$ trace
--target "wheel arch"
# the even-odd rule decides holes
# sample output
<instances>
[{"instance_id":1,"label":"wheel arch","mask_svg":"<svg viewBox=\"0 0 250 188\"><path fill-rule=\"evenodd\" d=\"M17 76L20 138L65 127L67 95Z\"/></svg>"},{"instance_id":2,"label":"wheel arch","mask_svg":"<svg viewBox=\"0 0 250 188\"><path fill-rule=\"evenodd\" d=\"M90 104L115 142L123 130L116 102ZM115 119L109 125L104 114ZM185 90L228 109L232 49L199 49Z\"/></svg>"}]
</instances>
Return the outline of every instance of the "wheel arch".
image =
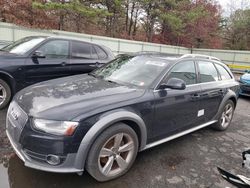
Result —
<instances>
[{"instance_id":1,"label":"wheel arch","mask_svg":"<svg viewBox=\"0 0 250 188\"><path fill-rule=\"evenodd\" d=\"M93 125L87 133L82 140L77 153L75 163L75 167L78 169L84 170L85 164L85 162L88 156L88 154L91 148L91 146L98 136L106 129L116 123L121 122L125 123L126 124L131 127L135 131L138 136L139 146L139 151L144 150L142 149L146 146L147 134L146 126L144 122L141 118L141 117L136 114L132 112L126 111L117 111L119 112L109 113L109 114L102 117Z\"/></svg>"},{"instance_id":2,"label":"wheel arch","mask_svg":"<svg viewBox=\"0 0 250 188\"><path fill-rule=\"evenodd\" d=\"M8 73L1 70L0 71L0 78L4 80L10 87L12 94L12 95L14 94L16 89L15 88L16 84L15 80L12 75L11 75Z\"/></svg>"},{"instance_id":3,"label":"wheel arch","mask_svg":"<svg viewBox=\"0 0 250 188\"><path fill-rule=\"evenodd\" d=\"M224 97L220 105L217 113L214 119L218 119L220 117L220 113L221 113L225 104L228 100L232 100L235 106L233 107L236 107L237 103L237 96L235 92L231 90L230 89Z\"/></svg>"}]
</instances>

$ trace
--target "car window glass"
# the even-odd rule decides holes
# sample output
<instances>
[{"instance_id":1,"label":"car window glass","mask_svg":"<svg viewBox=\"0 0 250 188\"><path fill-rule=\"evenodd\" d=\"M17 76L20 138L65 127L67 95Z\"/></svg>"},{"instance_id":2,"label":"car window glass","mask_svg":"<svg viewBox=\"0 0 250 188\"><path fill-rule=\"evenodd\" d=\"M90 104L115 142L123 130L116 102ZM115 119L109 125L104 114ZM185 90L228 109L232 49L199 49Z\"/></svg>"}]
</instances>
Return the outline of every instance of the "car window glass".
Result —
<instances>
[{"instance_id":1,"label":"car window glass","mask_svg":"<svg viewBox=\"0 0 250 188\"><path fill-rule=\"evenodd\" d=\"M181 79L186 82L186 86L187 85L195 84L196 82L196 76L195 65L193 61L184 61L186 62L181 62L175 65L171 71L170 74L167 78L168 81L171 78L176 78Z\"/></svg>"},{"instance_id":2,"label":"car window glass","mask_svg":"<svg viewBox=\"0 0 250 188\"><path fill-rule=\"evenodd\" d=\"M94 47L92 45L92 49L91 47L92 51L91 55L92 59L99 59L96 51Z\"/></svg>"},{"instance_id":3,"label":"car window glass","mask_svg":"<svg viewBox=\"0 0 250 188\"><path fill-rule=\"evenodd\" d=\"M224 80L228 80L232 79L232 78L228 72L222 65L216 64L215 65L219 72L221 76L221 79Z\"/></svg>"},{"instance_id":4,"label":"car window glass","mask_svg":"<svg viewBox=\"0 0 250 188\"><path fill-rule=\"evenodd\" d=\"M48 42L38 49L37 51L41 52L47 58L67 58L69 55L69 43L68 41L58 40L53 40Z\"/></svg>"},{"instance_id":5,"label":"car window glass","mask_svg":"<svg viewBox=\"0 0 250 188\"><path fill-rule=\"evenodd\" d=\"M200 72L200 79L201 83L209 82L218 81L218 74L216 69L212 62L205 61L202 61L198 62L198 64Z\"/></svg>"},{"instance_id":6,"label":"car window glass","mask_svg":"<svg viewBox=\"0 0 250 188\"><path fill-rule=\"evenodd\" d=\"M164 61L159 59L148 57L143 57L137 56L139 57L122 56L101 67L93 72L92 75L94 75L105 80L117 82L117 83L128 84L136 86L145 88L149 86L164 70L168 63Z\"/></svg>"},{"instance_id":7,"label":"car window glass","mask_svg":"<svg viewBox=\"0 0 250 188\"><path fill-rule=\"evenodd\" d=\"M4 51L6 51L10 53L18 54L22 55L26 53L37 45L45 40L45 38L43 37L26 37L8 45L1 49Z\"/></svg>"},{"instance_id":8,"label":"car window glass","mask_svg":"<svg viewBox=\"0 0 250 188\"><path fill-rule=\"evenodd\" d=\"M100 60L101 59L106 59L107 58L107 54L100 48L101 47L95 46L95 49Z\"/></svg>"},{"instance_id":9,"label":"car window glass","mask_svg":"<svg viewBox=\"0 0 250 188\"><path fill-rule=\"evenodd\" d=\"M90 59L93 57L91 56L92 50L92 45L86 43L73 41L72 44L72 57L75 58L81 58Z\"/></svg>"}]
</instances>

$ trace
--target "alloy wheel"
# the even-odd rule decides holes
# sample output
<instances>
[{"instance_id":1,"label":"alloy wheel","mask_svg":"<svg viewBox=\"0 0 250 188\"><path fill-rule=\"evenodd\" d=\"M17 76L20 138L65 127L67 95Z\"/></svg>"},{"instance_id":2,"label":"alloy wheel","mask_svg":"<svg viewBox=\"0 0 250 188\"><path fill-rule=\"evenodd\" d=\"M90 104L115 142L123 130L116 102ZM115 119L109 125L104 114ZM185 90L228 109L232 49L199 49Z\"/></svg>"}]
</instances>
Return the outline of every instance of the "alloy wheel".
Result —
<instances>
[{"instance_id":1,"label":"alloy wheel","mask_svg":"<svg viewBox=\"0 0 250 188\"><path fill-rule=\"evenodd\" d=\"M127 168L131 161L133 157L134 153L134 149L135 145L131 136L125 133L118 133L113 136L107 140L107 141L102 147L99 154L98 160L98 164L100 172L107 177L114 176L123 172Z\"/></svg>"},{"instance_id":2,"label":"alloy wheel","mask_svg":"<svg viewBox=\"0 0 250 188\"><path fill-rule=\"evenodd\" d=\"M4 103L7 96L7 92L5 88L4 89L3 85L0 84L0 105Z\"/></svg>"},{"instance_id":3,"label":"alloy wheel","mask_svg":"<svg viewBox=\"0 0 250 188\"><path fill-rule=\"evenodd\" d=\"M233 113L234 109L232 105L233 104L228 103L225 107L221 117L221 125L222 127L226 127L229 126L230 123L233 116Z\"/></svg>"}]
</instances>

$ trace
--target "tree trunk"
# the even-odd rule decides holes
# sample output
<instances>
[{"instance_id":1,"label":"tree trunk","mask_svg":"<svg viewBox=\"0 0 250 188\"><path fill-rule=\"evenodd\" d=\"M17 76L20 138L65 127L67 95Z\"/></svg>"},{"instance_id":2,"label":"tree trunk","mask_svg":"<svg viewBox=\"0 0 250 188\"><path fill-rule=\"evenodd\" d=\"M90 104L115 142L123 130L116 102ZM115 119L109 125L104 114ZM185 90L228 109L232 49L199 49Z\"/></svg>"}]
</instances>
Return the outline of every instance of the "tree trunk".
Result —
<instances>
[{"instance_id":1,"label":"tree trunk","mask_svg":"<svg viewBox=\"0 0 250 188\"><path fill-rule=\"evenodd\" d=\"M130 21L128 34L130 37L131 33L131 32L133 24L133 18L135 6L135 2L133 2L130 16Z\"/></svg>"},{"instance_id":2,"label":"tree trunk","mask_svg":"<svg viewBox=\"0 0 250 188\"><path fill-rule=\"evenodd\" d=\"M128 23L129 15L128 17L129 13L129 0L127 0L125 7L126 7L126 14L125 27L126 33L128 30Z\"/></svg>"},{"instance_id":3,"label":"tree trunk","mask_svg":"<svg viewBox=\"0 0 250 188\"><path fill-rule=\"evenodd\" d=\"M139 10L139 8L137 8L135 16L134 20L135 19L134 23L133 34L133 39L136 35L137 29L137 22Z\"/></svg>"}]
</instances>

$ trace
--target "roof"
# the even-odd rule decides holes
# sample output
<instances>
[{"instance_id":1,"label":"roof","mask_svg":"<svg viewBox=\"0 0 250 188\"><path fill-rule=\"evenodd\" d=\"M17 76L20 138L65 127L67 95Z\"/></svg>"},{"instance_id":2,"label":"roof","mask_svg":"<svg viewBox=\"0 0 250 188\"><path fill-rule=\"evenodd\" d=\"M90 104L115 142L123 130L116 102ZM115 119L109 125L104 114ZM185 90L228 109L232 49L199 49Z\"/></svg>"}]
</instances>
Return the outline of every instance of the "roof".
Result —
<instances>
[{"instance_id":1,"label":"roof","mask_svg":"<svg viewBox=\"0 0 250 188\"><path fill-rule=\"evenodd\" d=\"M221 60L215 57L201 54L173 54L169 53L153 52L139 52L135 53L119 54L118 56L128 55L137 56L147 56L154 57L166 60L174 61L182 59L196 58L199 59L207 59L215 61L217 61L221 62Z\"/></svg>"}]
</instances>

